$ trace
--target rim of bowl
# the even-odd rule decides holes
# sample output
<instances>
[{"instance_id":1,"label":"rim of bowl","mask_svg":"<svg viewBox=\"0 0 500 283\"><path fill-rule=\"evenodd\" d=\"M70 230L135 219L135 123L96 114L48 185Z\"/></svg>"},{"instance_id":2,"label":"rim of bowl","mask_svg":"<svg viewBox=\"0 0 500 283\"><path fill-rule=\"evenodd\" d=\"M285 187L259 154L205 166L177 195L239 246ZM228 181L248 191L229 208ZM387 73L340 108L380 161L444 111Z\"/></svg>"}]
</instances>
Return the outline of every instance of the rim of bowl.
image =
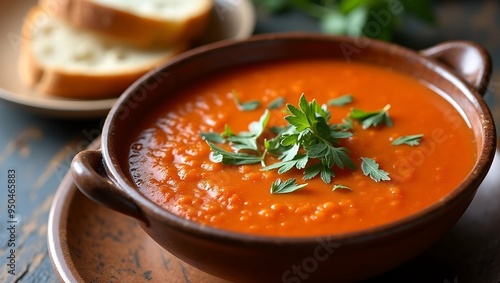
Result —
<instances>
[{"instance_id":1,"label":"rim of bowl","mask_svg":"<svg viewBox=\"0 0 500 283\"><path fill-rule=\"evenodd\" d=\"M342 241L342 243L351 243L362 242L396 233L421 222L427 221L435 215L442 213L447 207L458 203L460 199L475 193L477 189L489 170L496 150L496 134L492 115L481 95L461 78L456 75L446 66L422 55L416 51L394 44L373 39L369 39L369 48L389 50L389 46L395 53L404 54L413 58L423 64L433 67L433 72L456 85L460 92L469 91L471 95L464 94L467 98L468 103L474 104L476 108L481 110L483 143L478 145L484 148L477 157L476 163L463 182L449 193L431 205L412 214L395 221L356 231L333 234L326 234L314 236L297 236L291 237L255 235L221 229L205 225L183 218L172 213L150 200L139 191L124 174L120 167L114 151L110 149L108 141L114 138L114 123L119 122L117 118L119 108L149 77L157 72L195 56L199 56L207 52L265 41L280 40L309 40L354 43L355 37L333 36L312 33L292 32L290 33L274 33L257 35L241 40L229 40L205 45L188 51L176 57L169 62L143 76L128 88L113 107L107 117L103 129L101 146L104 163L109 176L117 186L128 194L144 213L149 218L153 217L172 228L194 236L200 236L206 239L216 239L228 242L258 244L262 245L308 243L317 243L318 239L324 239ZM484 123L489 123L490 127L484 127Z\"/></svg>"}]
</instances>

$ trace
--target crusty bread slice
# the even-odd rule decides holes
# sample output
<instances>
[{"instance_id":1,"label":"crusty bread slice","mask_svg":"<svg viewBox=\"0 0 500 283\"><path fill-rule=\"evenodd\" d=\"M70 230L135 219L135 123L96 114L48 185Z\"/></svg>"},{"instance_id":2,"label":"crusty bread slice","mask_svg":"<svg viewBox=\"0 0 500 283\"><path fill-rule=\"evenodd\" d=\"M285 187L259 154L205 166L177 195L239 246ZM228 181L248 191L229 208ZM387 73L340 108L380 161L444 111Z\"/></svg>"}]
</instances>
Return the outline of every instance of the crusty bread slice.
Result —
<instances>
[{"instance_id":1,"label":"crusty bread slice","mask_svg":"<svg viewBox=\"0 0 500 283\"><path fill-rule=\"evenodd\" d=\"M114 39L141 46L168 46L177 42L191 41L202 33L207 25L214 0L39 0L40 5L44 11L61 18L75 26L93 31L110 37Z\"/></svg>"},{"instance_id":2,"label":"crusty bread slice","mask_svg":"<svg viewBox=\"0 0 500 283\"><path fill-rule=\"evenodd\" d=\"M118 96L135 80L156 66L165 62L173 56L187 49L188 43L180 43L167 49L144 49L115 42L82 29L76 28L58 19L51 17L39 8L34 8L28 13L23 26L23 40L21 44L19 60L19 74L22 81L29 85L33 86L40 92L60 96L83 99L93 99Z\"/></svg>"}]
</instances>

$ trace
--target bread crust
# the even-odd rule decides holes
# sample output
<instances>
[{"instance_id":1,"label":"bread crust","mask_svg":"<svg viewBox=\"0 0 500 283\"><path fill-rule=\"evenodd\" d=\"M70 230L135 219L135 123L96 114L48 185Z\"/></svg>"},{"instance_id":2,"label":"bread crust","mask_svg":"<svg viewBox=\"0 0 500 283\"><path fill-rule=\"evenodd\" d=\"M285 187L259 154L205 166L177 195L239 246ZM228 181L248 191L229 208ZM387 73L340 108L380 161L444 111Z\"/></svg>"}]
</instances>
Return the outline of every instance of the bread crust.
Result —
<instances>
[{"instance_id":1,"label":"bread crust","mask_svg":"<svg viewBox=\"0 0 500 283\"><path fill-rule=\"evenodd\" d=\"M174 56L184 51L189 47L187 43L181 43L169 48L165 55L149 65L142 65L136 69L123 71L119 73L100 74L82 73L49 66L45 66L38 61L33 51L31 38L35 27L36 20L46 15L42 10L36 7L30 10L26 17L22 30L23 38L21 42L18 66L18 70L19 76L22 82L34 88L39 92L49 95L79 99L101 99L115 97L119 96L127 87L140 77L150 70L164 63Z\"/></svg>"},{"instance_id":2,"label":"bread crust","mask_svg":"<svg viewBox=\"0 0 500 283\"><path fill-rule=\"evenodd\" d=\"M39 6L47 13L60 18L75 26L93 31L116 40L143 47L149 47L168 46L178 42L182 42L191 41L201 34L207 26L213 4L213 0L202 0L198 13L181 21L162 19L137 15L121 10L106 6L87 0L39 0Z\"/></svg>"}]
</instances>

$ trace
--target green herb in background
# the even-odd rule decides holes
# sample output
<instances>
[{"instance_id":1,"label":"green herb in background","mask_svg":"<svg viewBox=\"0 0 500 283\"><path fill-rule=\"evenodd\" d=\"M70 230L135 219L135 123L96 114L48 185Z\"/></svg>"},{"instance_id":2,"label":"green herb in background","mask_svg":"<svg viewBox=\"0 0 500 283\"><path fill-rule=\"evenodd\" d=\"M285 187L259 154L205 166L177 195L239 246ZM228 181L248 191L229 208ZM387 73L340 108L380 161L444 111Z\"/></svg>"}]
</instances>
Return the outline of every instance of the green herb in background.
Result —
<instances>
[{"instance_id":1,"label":"green herb in background","mask_svg":"<svg viewBox=\"0 0 500 283\"><path fill-rule=\"evenodd\" d=\"M330 34L356 36L364 36L386 40L388 41L392 40L393 34L399 25L408 17L413 17L425 23L431 24L435 24L436 20L431 0L253 0L257 7L271 13L276 13L291 8L318 19L319 21L319 27L321 31Z\"/></svg>"}]
</instances>

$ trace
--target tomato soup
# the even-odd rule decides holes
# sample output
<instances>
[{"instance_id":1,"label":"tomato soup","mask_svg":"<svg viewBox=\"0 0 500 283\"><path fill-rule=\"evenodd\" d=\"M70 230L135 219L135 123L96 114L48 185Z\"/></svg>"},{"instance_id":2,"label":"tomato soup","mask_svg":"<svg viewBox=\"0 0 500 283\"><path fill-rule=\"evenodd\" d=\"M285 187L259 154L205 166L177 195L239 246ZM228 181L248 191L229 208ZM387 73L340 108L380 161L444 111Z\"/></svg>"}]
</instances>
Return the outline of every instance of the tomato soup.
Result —
<instances>
[{"instance_id":1,"label":"tomato soup","mask_svg":"<svg viewBox=\"0 0 500 283\"><path fill-rule=\"evenodd\" d=\"M469 124L447 100L417 80L382 67L359 63L348 63L334 60L300 59L256 64L233 69L207 77L169 96L164 105L158 105L140 122L129 148L129 174L139 190L150 199L167 210L184 218L206 225L233 231L252 234L290 237L323 235L357 231L399 220L437 202L460 184L470 172L476 161L475 140ZM357 119L352 122L351 136L340 140L339 146L347 148L355 169L334 167L335 175L328 184L319 176L303 181L304 171L294 168L281 174L276 170L262 170L262 164L230 165L214 161L212 149L199 133L223 133L228 125L234 133L249 131L249 124L260 119L270 103L278 98L297 107L301 95L322 105L330 112L330 123L340 123L348 117L353 108L373 111L390 105L389 113L392 125L382 124L366 128ZM272 136L270 128L288 125L284 117L290 114L285 105L268 110L269 120L264 136ZM308 184L304 188L287 194L273 194L269 190L278 178L283 181L294 177L298 184ZM390 178L375 181L364 173L360 165L362 158L372 159ZM410 135L421 135L418 144L393 145L394 139ZM328 105L329 101L347 94L353 98L351 102L339 105ZM258 101L256 109L243 111L236 102ZM279 162L278 157L269 155L264 160L267 165ZM230 144L226 143L219 146L229 149ZM336 184L341 184L342 188L332 190Z\"/></svg>"}]
</instances>

